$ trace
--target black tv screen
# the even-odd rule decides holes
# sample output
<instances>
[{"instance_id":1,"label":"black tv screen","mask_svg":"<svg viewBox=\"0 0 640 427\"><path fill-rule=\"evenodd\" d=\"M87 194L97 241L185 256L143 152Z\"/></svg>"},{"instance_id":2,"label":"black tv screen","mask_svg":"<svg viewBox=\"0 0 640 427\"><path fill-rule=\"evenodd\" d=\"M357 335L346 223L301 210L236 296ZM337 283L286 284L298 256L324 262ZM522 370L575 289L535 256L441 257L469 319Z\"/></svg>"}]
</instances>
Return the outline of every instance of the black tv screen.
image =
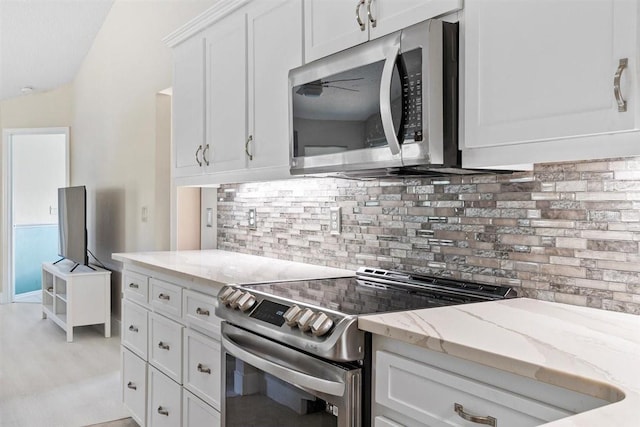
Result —
<instances>
[{"instance_id":1,"label":"black tv screen","mask_svg":"<svg viewBox=\"0 0 640 427\"><path fill-rule=\"evenodd\" d=\"M85 186L77 186L73 187L58 188L58 217L59 239L59 251L58 255L72 261L77 264L88 265L86 222L86 190Z\"/></svg>"}]
</instances>

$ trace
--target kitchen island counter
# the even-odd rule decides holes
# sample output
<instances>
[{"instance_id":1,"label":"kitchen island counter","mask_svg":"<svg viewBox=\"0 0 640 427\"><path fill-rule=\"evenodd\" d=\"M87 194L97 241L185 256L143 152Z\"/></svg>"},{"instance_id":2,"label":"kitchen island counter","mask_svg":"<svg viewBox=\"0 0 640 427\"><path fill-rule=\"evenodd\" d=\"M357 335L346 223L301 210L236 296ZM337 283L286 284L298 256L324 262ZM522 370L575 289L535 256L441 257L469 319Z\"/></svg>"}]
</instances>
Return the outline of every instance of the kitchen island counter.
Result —
<instances>
[{"instance_id":1,"label":"kitchen island counter","mask_svg":"<svg viewBox=\"0 0 640 427\"><path fill-rule=\"evenodd\" d=\"M552 422L546 425L557 427L574 426L640 426L640 316L522 298L514 299L360 317L359 328L375 334L409 343L421 347L597 397L614 403L586 412Z\"/></svg>"},{"instance_id":2,"label":"kitchen island counter","mask_svg":"<svg viewBox=\"0 0 640 427\"><path fill-rule=\"evenodd\" d=\"M337 277L349 277L355 275L353 271L329 267L225 251L219 250L194 250L190 251L168 251L125 253L115 253L111 255L113 259L124 263L158 270L191 281L202 281L221 286L227 284L244 284L279 281L302 280Z\"/></svg>"}]
</instances>

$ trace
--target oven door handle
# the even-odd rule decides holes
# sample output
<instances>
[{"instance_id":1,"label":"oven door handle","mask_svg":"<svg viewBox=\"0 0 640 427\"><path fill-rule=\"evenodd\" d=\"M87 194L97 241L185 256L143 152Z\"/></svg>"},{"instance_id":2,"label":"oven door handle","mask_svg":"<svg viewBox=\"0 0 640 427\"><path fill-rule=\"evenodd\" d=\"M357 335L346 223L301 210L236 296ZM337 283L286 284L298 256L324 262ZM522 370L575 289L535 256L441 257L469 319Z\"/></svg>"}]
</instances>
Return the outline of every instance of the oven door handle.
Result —
<instances>
[{"instance_id":1,"label":"oven door handle","mask_svg":"<svg viewBox=\"0 0 640 427\"><path fill-rule=\"evenodd\" d=\"M397 42L388 48L386 54L386 58L381 76L380 91L380 111L383 130L390 150L393 155L400 154L400 145L393 122L391 106L391 90L393 74L397 58L400 52L400 44Z\"/></svg>"},{"instance_id":2,"label":"oven door handle","mask_svg":"<svg viewBox=\"0 0 640 427\"><path fill-rule=\"evenodd\" d=\"M260 354L254 350L248 350L235 343L230 336L223 331L221 337L221 342L226 352L243 361L263 371L280 378L285 381L308 389L314 391L320 392L335 396L343 396L345 391L345 384L343 383L316 377L278 364L268 359L268 353Z\"/></svg>"}]
</instances>

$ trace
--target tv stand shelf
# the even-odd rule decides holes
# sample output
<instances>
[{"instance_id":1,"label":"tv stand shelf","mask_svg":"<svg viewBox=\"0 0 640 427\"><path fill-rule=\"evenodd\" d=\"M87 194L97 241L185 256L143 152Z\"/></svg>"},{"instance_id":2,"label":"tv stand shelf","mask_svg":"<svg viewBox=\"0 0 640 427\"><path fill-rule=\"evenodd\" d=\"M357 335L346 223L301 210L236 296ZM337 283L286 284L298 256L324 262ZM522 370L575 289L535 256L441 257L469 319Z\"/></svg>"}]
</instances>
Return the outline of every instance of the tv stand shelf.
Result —
<instances>
[{"instance_id":1,"label":"tv stand shelf","mask_svg":"<svg viewBox=\"0 0 640 427\"><path fill-rule=\"evenodd\" d=\"M73 328L77 326L104 324L104 337L110 337L111 333L110 310L111 297L110 292L110 278L111 272L95 267L79 266L74 269L75 263L64 261L55 264L49 263L42 263L42 319L50 318L66 332L67 342L73 342Z\"/></svg>"}]
</instances>

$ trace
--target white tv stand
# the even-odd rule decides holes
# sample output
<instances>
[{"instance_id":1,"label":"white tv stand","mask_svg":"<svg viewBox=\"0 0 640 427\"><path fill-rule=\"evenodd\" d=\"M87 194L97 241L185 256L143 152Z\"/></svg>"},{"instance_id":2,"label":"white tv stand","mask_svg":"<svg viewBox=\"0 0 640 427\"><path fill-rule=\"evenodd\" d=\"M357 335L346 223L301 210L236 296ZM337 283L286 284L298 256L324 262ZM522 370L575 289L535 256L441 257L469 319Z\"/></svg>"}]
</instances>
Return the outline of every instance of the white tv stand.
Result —
<instances>
[{"instance_id":1,"label":"white tv stand","mask_svg":"<svg viewBox=\"0 0 640 427\"><path fill-rule=\"evenodd\" d=\"M73 272L69 271L76 265L72 262L64 260L55 264L49 263L42 263L42 319L50 318L66 332L67 342L73 342L73 327L78 326L104 324L104 337L110 337L111 333L110 308L111 301L110 286L110 278L111 272L97 267L93 270L85 266L78 266Z\"/></svg>"}]
</instances>

